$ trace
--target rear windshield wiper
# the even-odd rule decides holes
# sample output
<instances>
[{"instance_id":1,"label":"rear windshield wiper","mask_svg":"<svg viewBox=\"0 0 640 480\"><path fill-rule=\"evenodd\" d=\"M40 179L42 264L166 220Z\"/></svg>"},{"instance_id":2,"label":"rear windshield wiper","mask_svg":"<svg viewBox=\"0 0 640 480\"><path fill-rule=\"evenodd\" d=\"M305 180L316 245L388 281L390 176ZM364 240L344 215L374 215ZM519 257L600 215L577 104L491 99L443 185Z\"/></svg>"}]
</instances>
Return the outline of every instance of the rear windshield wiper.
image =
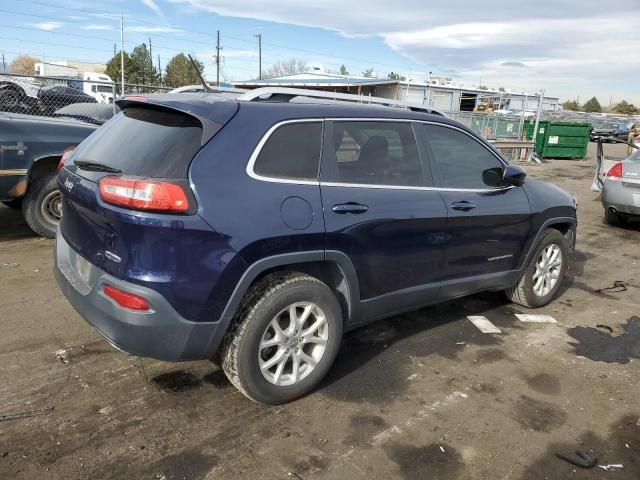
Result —
<instances>
[{"instance_id":1,"label":"rear windshield wiper","mask_svg":"<svg viewBox=\"0 0 640 480\"><path fill-rule=\"evenodd\" d=\"M114 173L123 173L120 169L115 168L101 163L81 160L75 160L74 163L78 168L89 171L103 172Z\"/></svg>"}]
</instances>

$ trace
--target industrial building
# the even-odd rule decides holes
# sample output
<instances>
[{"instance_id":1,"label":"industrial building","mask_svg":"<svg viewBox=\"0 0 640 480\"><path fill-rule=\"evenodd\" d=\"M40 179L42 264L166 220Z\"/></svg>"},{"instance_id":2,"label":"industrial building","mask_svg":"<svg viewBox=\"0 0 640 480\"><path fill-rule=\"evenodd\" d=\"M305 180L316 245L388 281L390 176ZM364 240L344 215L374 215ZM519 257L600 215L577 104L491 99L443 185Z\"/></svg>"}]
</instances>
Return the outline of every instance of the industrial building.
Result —
<instances>
[{"instance_id":1,"label":"industrial building","mask_svg":"<svg viewBox=\"0 0 640 480\"><path fill-rule=\"evenodd\" d=\"M450 78L432 77L429 82L421 82L385 79L354 77L333 74L305 72L286 76L235 82L233 86L250 89L264 87L288 87L323 90L339 93L349 93L401 100L411 103L427 105L447 113L480 110L489 106L493 109L517 111L527 110L534 111L538 109L539 93L514 92L507 89L499 90L471 87L453 82ZM557 111L562 109L558 98L544 96L542 107L543 111Z\"/></svg>"}]
</instances>

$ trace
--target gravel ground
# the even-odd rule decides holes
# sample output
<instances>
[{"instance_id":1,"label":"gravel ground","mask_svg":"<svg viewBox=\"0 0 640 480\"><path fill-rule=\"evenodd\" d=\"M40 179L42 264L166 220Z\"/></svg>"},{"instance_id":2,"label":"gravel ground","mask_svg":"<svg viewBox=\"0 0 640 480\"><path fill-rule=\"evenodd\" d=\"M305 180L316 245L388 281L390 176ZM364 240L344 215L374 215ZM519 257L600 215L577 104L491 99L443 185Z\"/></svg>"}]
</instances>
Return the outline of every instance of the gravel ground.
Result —
<instances>
[{"instance_id":1,"label":"gravel ground","mask_svg":"<svg viewBox=\"0 0 640 480\"><path fill-rule=\"evenodd\" d=\"M535 313L552 315L558 323L522 323L514 314L531 312L509 303L501 293L480 294L409 313L348 333L332 372L315 393L289 405L270 407L254 404L236 391L216 366L207 362L173 364L126 356L110 348L74 311L58 291L52 275L52 242L31 235L18 213L0 206L0 478L277 479L577 479L640 479L640 313L637 300L640 293L640 222L623 229L604 225L598 195L590 191L595 149L592 144L587 161L563 161L527 166L530 176L553 181L577 196L579 203L578 246L559 299ZM622 470L581 469L556 458L556 451L593 450L601 465L623 464ZM469 315L483 315L503 331L499 334L483 334L465 318ZM623 147L614 145L604 147L622 157ZM4 415L25 412L25 418L5 419Z\"/></svg>"}]
</instances>

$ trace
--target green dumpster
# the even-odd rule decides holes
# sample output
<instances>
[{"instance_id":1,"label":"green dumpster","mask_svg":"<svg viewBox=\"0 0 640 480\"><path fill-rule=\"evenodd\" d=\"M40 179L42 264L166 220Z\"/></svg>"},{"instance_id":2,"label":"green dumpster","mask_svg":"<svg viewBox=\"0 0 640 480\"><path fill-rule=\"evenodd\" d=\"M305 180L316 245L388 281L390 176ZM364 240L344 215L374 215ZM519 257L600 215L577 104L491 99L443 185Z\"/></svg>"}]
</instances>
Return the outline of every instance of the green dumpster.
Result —
<instances>
[{"instance_id":1,"label":"green dumpster","mask_svg":"<svg viewBox=\"0 0 640 480\"><path fill-rule=\"evenodd\" d=\"M535 151L539 156L542 156L543 148L545 142L547 130L550 122L541 120L539 123L538 131L536 136ZM535 126L535 120L529 119L524 124L524 131L526 140L531 140L533 137L533 130Z\"/></svg>"},{"instance_id":2,"label":"green dumpster","mask_svg":"<svg viewBox=\"0 0 640 480\"><path fill-rule=\"evenodd\" d=\"M544 158L570 158L581 159L586 156L591 126L589 122L579 122L541 121L536 140L536 153ZM532 119L524 123L525 134L528 140L532 138L533 129L536 121Z\"/></svg>"}]
</instances>

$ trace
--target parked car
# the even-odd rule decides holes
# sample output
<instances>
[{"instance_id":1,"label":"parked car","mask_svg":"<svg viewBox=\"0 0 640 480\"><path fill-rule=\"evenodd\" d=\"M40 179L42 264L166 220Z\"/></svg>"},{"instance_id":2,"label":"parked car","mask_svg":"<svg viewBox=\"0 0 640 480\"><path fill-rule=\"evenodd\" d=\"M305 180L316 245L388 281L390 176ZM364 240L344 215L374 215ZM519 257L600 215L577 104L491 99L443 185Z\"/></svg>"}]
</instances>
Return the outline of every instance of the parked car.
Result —
<instances>
[{"instance_id":1,"label":"parked car","mask_svg":"<svg viewBox=\"0 0 640 480\"><path fill-rule=\"evenodd\" d=\"M575 240L577 207L571 195L550 183L525 179L525 173L470 129L443 116L403 109L303 98L321 94L290 89L260 89L232 100L222 96L158 95L125 98L118 103L124 111L81 144L59 171L63 215L56 239L55 274L59 287L75 309L115 347L133 354L171 361L219 358L227 377L245 395L258 402L276 404L292 400L310 392L327 373L337 354L343 331L422 306L486 290L504 290L510 300L532 309L550 303L559 290Z\"/></svg>"},{"instance_id":2,"label":"parked car","mask_svg":"<svg viewBox=\"0 0 640 480\"><path fill-rule=\"evenodd\" d=\"M606 174L602 188L601 200L604 208L604 214L606 222L611 225L618 226L626 224L629 219L640 216L640 150L636 150L628 158L621 162L615 163Z\"/></svg>"},{"instance_id":3,"label":"parked car","mask_svg":"<svg viewBox=\"0 0 640 480\"><path fill-rule=\"evenodd\" d=\"M115 105L111 105L100 103L96 104L88 103L76 103L64 107L54 112L52 116L63 118L74 118L89 123L97 125L101 125L111 118L120 111L120 108Z\"/></svg>"},{"instance_id":4,"label":"parked car","mask_svg":"<svg viewBox=\"0 0 640 480\"><path fill-rule=\"evenodd\" d=\"M50 115L57 110L68 105L80 103L85 103L96 104L97 100L93 97L81 91L74 88L62 85L44 86L38 92L38 97L41 108L44 115Z\"/></svg>"},{"instance_id":5,"label":"parked car","mask_svg":"<svg viewBox=\"0 0 640 480\"><path fill-rule=\"evenodd\" d=\"M0 112L0 201L10 207L22 210L27 223L33 231L42 236L53 238L60 217L61 199L56 180L56 169L63 154L79 144L96 129L97 125L65 118L51 118L29 115Z\"/></svg>"},{"instance_id":6,"label":"parked car","mask_svg":"<svg viewBox=\"0 0 640 480\"><path fill-rule=\"evenodd\" d=\"M597 137L601 137L606 140L613 138L617 138L619 131L619 127L618 123L603 121L605 122L598 122L592 123L593 127L590 133L590 141L596 141Z\"/></svg>"},{"instance_id":7,"label":"parked car","mask_svg":"<svg viewBox=\"0 0 640 480\"><path fill-rule=\"evenodd\" d=\"M32 78L28 77L10 76L0 75L0 111L50 116L55 111L65 106L76 103L97 103L95 98L75 88L61 84L42 86L36 84Z\"/></svg>"}]
</instances>

